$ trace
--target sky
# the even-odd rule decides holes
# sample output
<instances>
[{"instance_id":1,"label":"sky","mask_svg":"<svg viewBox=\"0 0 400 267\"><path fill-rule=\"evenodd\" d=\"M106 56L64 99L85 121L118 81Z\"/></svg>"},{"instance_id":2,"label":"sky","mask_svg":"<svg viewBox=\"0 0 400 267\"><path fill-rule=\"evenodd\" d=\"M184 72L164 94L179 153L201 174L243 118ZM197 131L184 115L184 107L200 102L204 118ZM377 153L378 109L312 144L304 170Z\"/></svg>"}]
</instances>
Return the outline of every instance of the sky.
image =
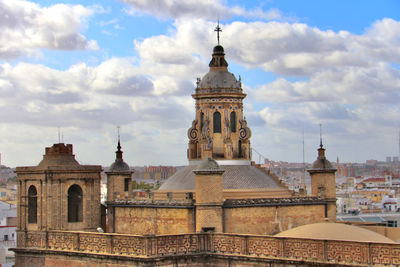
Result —
<instances>
[{"instance_id":1,"label":"sky","mask_svg":"<svg viewBox=\"0 0 400 267\"><path fill-rule=\"evenodd\" d=\"M284 0L249 1L241 0L226 1L222 0L44 0L40 1L0 0L0 149L2 164L13 167L39 164L46 147L59 142L74 144L74 153L79 163L109 166L114 160L119 126L124 159L130 166L157 165L187 165L186 151L188 142L187 130L195 116L194 100L190 96L194 93L196 78L207 74L213 48L217 43L214 29L219 18L221 29L221 43L224 47L230 71L237 77L241 76L243 89L247 95L244 101L244 112L252 132L253 161L260 162L261 156L276 161L303 162L303 131L304 139L305 162L312 162L316 159L321 123L323 140L328 159L335 162L338 156L341 162L364 162L369 159L385 160L386 156L399 156L400 104L400 1L394 0L371 1L367 0L342 1Z\"/></svg>"}]
</instances>

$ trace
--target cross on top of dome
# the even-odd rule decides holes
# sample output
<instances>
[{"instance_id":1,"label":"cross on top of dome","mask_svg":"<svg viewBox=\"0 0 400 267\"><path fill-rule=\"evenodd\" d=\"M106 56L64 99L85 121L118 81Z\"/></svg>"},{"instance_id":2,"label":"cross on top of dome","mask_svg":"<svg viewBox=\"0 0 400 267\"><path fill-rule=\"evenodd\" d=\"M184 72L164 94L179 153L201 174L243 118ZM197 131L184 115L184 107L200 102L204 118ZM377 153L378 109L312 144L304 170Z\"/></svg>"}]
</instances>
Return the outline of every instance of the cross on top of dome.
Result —
<instances>
[{"instance_id":1,"label":"cross on top of dome","mask_svg":"<svg viewBox=\"0 0 400 267\"><path fill-rule=\"evenodd\" d=\"M218 32L217 33L217 40L219 46L220 44L220 32L222 32L222 29L219 24L219 19L218 22L217 26L214 31Z\"/></svg>"}]
</instances>

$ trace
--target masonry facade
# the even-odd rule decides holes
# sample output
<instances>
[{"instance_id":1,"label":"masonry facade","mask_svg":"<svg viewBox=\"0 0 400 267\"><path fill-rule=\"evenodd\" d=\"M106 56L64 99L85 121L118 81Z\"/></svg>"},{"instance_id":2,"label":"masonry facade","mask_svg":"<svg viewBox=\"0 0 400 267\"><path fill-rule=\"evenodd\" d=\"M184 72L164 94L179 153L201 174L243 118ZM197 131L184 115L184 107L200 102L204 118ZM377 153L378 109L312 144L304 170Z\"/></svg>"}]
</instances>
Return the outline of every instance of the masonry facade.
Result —
<instances>
[{"instance_id":1,"label":"masonry facade","mask_svg":"<svg viewBox=\"0 0 400 267\"><path fill-rule=\"evenodd\" d=\"M72 145L65 145L61 143L47 148L42 160L38 166L30 167L16 167L18 190L18 218L17 222L18 232L18 236L21 237L28 231L67 230L77 230L94 231L99 226L100 212L100 180L101 166L91 165L81 165L75 160L72 149Z\"/></svg>"}]
</instances>

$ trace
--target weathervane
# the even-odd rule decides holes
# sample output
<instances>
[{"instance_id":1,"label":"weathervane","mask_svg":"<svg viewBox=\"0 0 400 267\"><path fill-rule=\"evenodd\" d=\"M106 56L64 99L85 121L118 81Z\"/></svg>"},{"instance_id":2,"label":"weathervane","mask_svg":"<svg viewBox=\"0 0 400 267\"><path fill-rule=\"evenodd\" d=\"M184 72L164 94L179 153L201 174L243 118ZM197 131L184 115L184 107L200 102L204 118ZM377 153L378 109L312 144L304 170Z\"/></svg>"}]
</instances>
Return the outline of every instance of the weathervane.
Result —
<instances>
[{"instance_id":1,"label":"weathervane","mask_svg":"<svg viewBox=\"0 0 400 267\"><path fill-rule=\"evenodd\" d=\"M218 18L218 22L217 26L214 31L218 32L217 33L217 37L218 45L220 45L220 37L219 33L222 32L222 29L219 25L219 20Z\"/></svg>"}]
</instances>

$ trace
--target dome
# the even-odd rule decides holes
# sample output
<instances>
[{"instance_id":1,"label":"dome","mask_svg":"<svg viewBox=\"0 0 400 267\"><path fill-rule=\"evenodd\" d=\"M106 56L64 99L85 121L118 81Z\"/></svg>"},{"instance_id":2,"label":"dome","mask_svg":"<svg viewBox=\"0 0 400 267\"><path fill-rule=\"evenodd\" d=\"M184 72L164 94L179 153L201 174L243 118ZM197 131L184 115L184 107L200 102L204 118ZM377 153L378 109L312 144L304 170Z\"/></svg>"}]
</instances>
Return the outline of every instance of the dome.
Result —
<instances>
[{"instance_id":1,"label":"dome","mask_svg":"<svg viewBox=\"0 0 400 267\"><path fill-rule=\"evenodd\" d=\"M233 74L227 71L210 71L202 78L199 84L199 88L208 88L212 89L221 88L235 88L240 89L240 84L237 80Z\"/></svg>"},{"instance_id":2,"label":"dome","mask_svg":"<svg viewBox=\"0 0 400 267\"><path fill-rule=\"evenodd\" d=\"M126 163L122 160L118 160L118 159L110 166L109 171L112 172L118 172L131 171L130 168L127 163Z\"/></svg>"},{"instance_id":3,"label":"dome","mask_svg":"<svg viewBox=\"0 0 400 267\"><path fill-rule=\"evenodd\" d=\"M213 52L215 54L224 54L224 48L220 45L218 45L214 47Z\"/></svg>"},{"instance_id":4,"label":"dome","mask_svg":"<svg viewBox=\"0 0 400 267\"><path fill-rule=\"evenodd\" d=\"M286 230L274 236L277 237L300 238L312 239L329 240L343 241L364 242L384 243L388 243L397 244L394 241L382 235L377 233L360 227L338 223L319 223L309 224Z\"/></svg>"},{"instance_id":5,"label":"dome","mask_svg":"<svg viewBox=\"0 0 400 267\"><path fill-rule=\"evenodd\" d=\"M131 170L129 166L123 160L123 153L121 149L120 140L118 139L117 151L114 153L116 153L116 157L115 161L110 167L108 172L131 172Z\"/></svg>"},{"instance_id":6,"label":"dome","mask_svg":"<svg viewBox=\"0 0 400 267\"><path fill-rule=\"evenodd\" d=\"M221 165L221 169L225 171L222 175L223 179L223 189L226 190L250 189L255 190L261 190L266 188L281 192L285 194L289 193L289 191L277 182L274 178L255 166L249 165ZM193 171L199 170L200 166L198 165L190 165L178 171L164 182L159 189L161 191L180 191L182 190L190 192L195 190L195 175Z\"/></svg>"},{"instance_id":7,"label":"dome","mask_svg":"<svg viewBox=\"0 0 400 267\"><path fill-rule=\"evenodd\" d=\"M330 162L325 158L319 158L315 161L314 162L312 166L312 169L332 169L332 166Z\"/></svg>"},{"instance_id":8,"label":"dome","mask_svg":"<svg viewBox=\"0 0 400 267\"><path fill-rule=\"evenodd\" d=\"M318 170L323 171L321 170L325 171L330 170L328 171L333 171L335 170L332 166L330 162L326 159L325 154L325 150L322 145L322 141L320 147L318 150L318 155L317 159L313 164L311 170L318 171Z\"/></svg>"},{"instance_id":9,"label":"dome","mask_svg":"<svg viewBox=\"0 0 400 267\"><path fill-rule=\"evenodd\" d=\"M217 162L211 158L207 158L201 162L198 167L197 170L219 170L220 168Z\"/></svg>"}]
</instances>

